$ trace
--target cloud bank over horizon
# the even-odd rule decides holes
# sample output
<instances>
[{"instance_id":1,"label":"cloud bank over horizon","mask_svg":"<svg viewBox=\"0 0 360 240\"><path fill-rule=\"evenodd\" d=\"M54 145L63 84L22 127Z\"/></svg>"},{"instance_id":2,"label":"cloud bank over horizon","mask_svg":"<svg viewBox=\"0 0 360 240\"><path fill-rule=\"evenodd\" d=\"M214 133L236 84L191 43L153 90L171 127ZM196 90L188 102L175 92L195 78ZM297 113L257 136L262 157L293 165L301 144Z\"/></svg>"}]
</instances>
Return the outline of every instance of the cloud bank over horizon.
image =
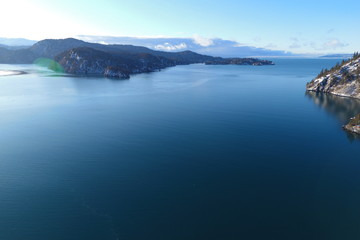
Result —
<instances>
[{"instance_id":1,"label":"cloud bank over horizon","mask_svg":"<svg viewBox=\"0 0 360 240\"><path fill-rule=\"evenodd\" d=\"M147 47L151 49L162 51L183 51L188 50L203 54L225 57L240 57L263 56L293 56L296 55L288 51L274 50L244 45L236 41L220 39L221 38L207 38L196 35L191 38L177 38L155 37L124 37L120 36L116 37L110 36L102 36L80 35L76 38L86 41L104 44L127 44Z\"/></svg>"},{"instance_id":2,"label":"cloud bank over horizon","mask_svg":"<svg viewBox=\"0 0 360 240\"><path fill-rule=\"evenodd\" d=\"M197 35L185 38L181 37L168 37L164 36L152 37L105 36L87 35L77 35L72 37L89 42L104 44L118 44L142 46L155 50L162 51L174 52L190 50L202 54L224 57L313 57L336 54L341 55L352 54L352 52L340 51L340 50L349 45L346 43L341 41L337 38L332 38L319 44L319 43L305 41L302 39L294 37L290 39L289 51L281 50L273 50L278 48L276 44L269 44L264 47L255 47L250 45L239 43L238 41L221 39L222 38L208 38ZM30 46L38 41L21 38L0 38L0 47L8 48ZM316 52L311 52L307 54L297 52L296 50L304 46L308 46L318 51ZM334 53L333 51L329 52L329 50L338 50Z\"/></svg>"}]
</instances>

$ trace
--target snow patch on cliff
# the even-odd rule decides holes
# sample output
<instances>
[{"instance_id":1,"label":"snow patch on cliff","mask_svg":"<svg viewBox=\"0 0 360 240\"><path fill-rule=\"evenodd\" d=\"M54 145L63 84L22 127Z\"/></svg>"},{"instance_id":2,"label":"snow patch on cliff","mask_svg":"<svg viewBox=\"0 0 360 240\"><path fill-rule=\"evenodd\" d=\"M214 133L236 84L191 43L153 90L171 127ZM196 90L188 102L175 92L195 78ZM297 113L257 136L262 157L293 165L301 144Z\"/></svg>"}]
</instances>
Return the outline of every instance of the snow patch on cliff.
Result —
<instances>
[{"instance_id":1,"label":"snow patch on cliff","mask_svg":"<svg viewBox=\"0 0 360 240\"><path fill-rule=\"evenodd\" d=\"M321 73L318 77L314 79L309 83L307 85L307 90L309 91L324 92L346 97L360 98L360 55L354 55L353 59L352 59L347 62L342 63L342 65L338 65L332 69Z\"/></svg>"}]
</instances>

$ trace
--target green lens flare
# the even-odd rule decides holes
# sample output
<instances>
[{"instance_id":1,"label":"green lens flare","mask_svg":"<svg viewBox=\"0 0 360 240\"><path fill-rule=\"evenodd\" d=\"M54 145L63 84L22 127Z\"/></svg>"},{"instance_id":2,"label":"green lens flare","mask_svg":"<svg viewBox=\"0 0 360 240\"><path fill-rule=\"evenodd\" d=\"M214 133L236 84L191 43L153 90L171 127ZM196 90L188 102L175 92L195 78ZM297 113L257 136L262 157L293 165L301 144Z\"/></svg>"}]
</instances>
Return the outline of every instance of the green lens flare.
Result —
<instances>
[{"instance_id":1,"label":"green lens flare","mask_svg":"<svg viewBox=\"0 0 360 240\"><path fill-rule=\"evenodd\" d=\"M65 72L63 67L57 62L51 59L45 58L39 58L34 61L34 64L43 67L45 67L57 73L63 73Z\"/></svg>"}]
</instances>

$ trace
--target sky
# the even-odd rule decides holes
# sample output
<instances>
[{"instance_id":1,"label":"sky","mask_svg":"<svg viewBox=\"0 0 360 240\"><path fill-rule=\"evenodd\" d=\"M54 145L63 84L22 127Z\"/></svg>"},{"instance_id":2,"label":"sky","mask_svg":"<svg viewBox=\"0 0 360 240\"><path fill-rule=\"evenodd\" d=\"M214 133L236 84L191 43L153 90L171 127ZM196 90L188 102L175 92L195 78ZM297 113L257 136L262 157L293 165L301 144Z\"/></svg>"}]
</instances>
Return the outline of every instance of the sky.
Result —
<instances>
[{"instance_id":1,"label":"sky","mask_svg":"<svg viewBox=\"0 0 360 240\"><path fill-rule=\"evenodd\" d=\"M37 40L48 38L58 38L75 37L79 35L112 36L187 38L191 37L211 42L210 39L217 38L234 41L242 45L301 53L351 53L360 50L360 33L357 29L360 22L358 11L360 7L360 0L326 0L310 1L260 0L256 1L236 0L207 1L203 0L125 0L104 0L100 1L88 0L2 0L0 18L1 25L0 37L19 37Z\"/></svg>"}]
</instances>

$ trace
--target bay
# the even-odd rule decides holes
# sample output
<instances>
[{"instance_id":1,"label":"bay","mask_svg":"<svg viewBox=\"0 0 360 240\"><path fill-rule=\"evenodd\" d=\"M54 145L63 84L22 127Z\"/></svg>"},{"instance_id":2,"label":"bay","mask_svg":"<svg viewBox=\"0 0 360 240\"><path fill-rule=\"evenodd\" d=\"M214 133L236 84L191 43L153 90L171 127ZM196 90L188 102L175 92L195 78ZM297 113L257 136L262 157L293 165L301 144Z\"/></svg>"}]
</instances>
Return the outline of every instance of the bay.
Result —
<instances>
[{"instance_id":1,"label":"bay","mask_svg":"<svg viewBox=\"0 0 360 240\"><path fill-rule=\"evenodd\" d=\"M0 76L0 239L18 240L53 239L293 239L356 239L360 237L360 163L359 159L360 143L357 137L343 131L341 127L352 116L360 112L360 101L323 94L305 93L305 86L322 68L331 67L340 59L274 59L276 66L217 66L195 65L172 67L156 73L135 75L129 80L78 77L54 74L50 71L30 65L0 65L0 70L17 70L30 72L26 75Z\"/></svg>"}]
</instances>

